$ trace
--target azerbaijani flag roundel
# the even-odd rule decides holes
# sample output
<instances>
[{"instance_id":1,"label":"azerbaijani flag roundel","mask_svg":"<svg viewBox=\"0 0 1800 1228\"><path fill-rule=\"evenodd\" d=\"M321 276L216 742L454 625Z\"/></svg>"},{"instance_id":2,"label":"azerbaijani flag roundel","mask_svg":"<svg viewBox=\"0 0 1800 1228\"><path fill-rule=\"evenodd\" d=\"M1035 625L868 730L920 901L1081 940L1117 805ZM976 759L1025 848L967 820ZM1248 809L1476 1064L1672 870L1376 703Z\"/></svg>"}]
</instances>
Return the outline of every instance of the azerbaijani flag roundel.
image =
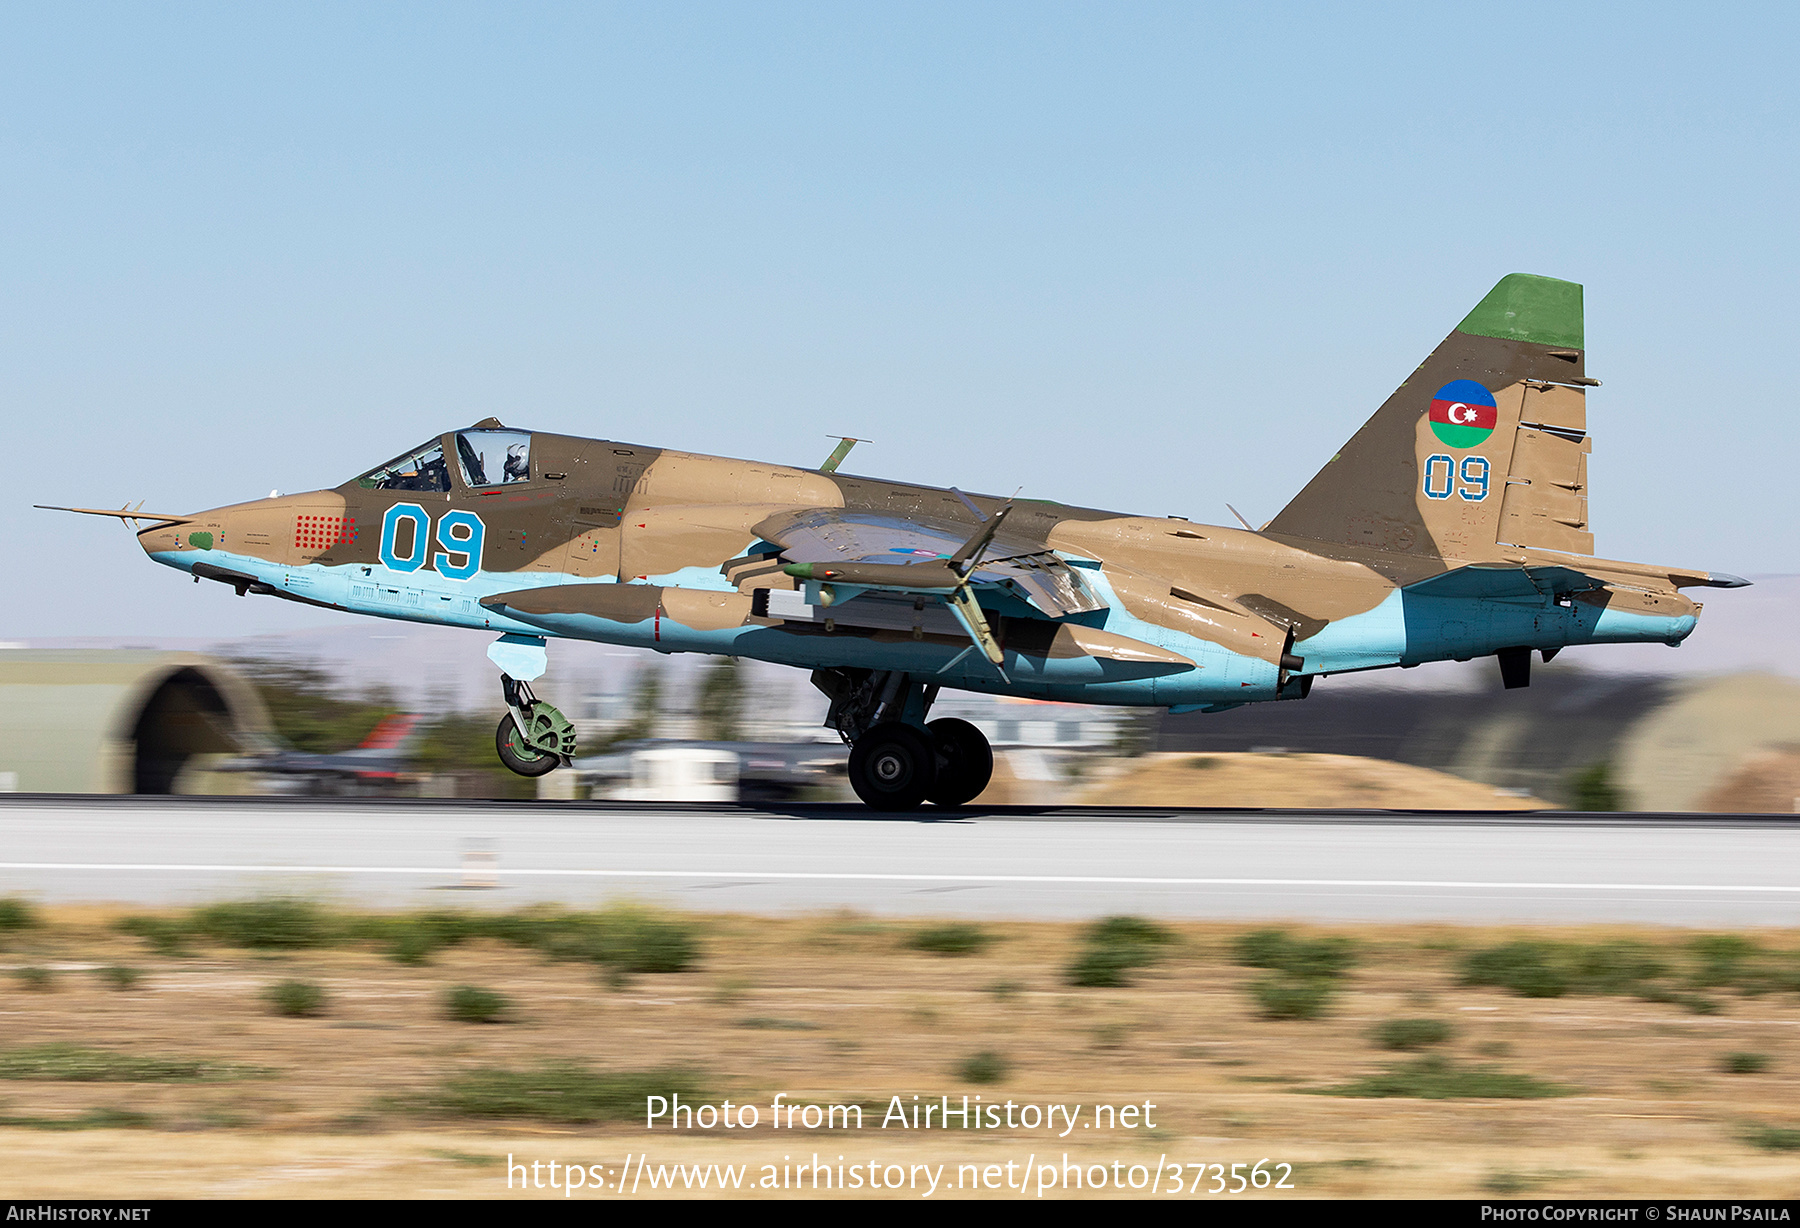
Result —
<instances>
[{"instance_id":1,"label":"azerbaijani flag roundel","mask_svg":"<svg viewBox=\"0 0 1800 1228\"><path fill-rule=\"evenodd\" d=\"M1497 406L1493 395L1483 385L1471 380L1456 380L1445 385L1436 392L1430 404L1428 419L1432 430L1439 440L1451 448L1465 449L1475 447L1487 439L1497 425Z\"/></svg>"}]
</instances>

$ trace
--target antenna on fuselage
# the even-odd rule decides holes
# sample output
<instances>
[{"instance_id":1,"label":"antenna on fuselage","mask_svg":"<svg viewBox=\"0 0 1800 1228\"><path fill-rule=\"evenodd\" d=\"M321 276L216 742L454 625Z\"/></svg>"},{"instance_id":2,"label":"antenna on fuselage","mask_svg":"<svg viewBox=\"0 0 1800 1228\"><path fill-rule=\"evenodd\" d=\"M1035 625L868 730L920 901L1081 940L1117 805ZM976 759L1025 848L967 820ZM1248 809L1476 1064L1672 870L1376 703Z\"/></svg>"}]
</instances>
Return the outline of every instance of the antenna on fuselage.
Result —
<instances>
[{"instance_id":1,"label":"antenna on fuselage","mask_svg":"<svg viewBox=\"0 0 1800 1228\"><path fill-rule=\"evenodd\" d=\"M827 435L827 437L841 440L827 459L820 467L819 472L826 473L831 473L836 471L840 463L845 459L856 444L860 442L872 442L872 440Z\"/></svg>"}]
</instances>

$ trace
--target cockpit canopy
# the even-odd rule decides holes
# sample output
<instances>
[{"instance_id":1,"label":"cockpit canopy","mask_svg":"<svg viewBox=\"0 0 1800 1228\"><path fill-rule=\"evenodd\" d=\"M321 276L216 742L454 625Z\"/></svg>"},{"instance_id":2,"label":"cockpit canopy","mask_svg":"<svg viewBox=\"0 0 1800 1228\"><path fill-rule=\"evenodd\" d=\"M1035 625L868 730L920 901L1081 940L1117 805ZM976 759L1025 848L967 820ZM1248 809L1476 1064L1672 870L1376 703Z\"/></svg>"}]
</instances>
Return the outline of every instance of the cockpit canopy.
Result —
<instances>
[{"instance_id":1,"label":"cockpit canopy","mask_svg":"<svg viewBox=\"0 0 1800 1228\"><path fill-rule=\"evenodd\" d=\"M405 453L359 477L356 482L364 489L417 491L450 491L451 485L441 440L435 440Z\"/></svg>"},{"instance_id":2,"label":"cockpit canopy","mask_svg":"<svg viewBox=\"0 0 1800 1228\"><path fill-rule=\"evenodd\" d=\"M531 432L504 428L474 428L453 434L462 485L472 490L531 480ZM417 447L360 476L356 483L364 489L447 492L452 488L450 468L446 461L442 437Z\"/></svg>"},{"instance_id":3,"label":"cockpit canopy","mask_svg":"<svg viewBox=\"0 0 1800 1228\"><path fill-rule=\"evenodd\" d=\"M459 432L456 437L456 446L465 485L476 488L530 480L530 432L509 429L472 429Z\"/></svg>"}]
</instances>

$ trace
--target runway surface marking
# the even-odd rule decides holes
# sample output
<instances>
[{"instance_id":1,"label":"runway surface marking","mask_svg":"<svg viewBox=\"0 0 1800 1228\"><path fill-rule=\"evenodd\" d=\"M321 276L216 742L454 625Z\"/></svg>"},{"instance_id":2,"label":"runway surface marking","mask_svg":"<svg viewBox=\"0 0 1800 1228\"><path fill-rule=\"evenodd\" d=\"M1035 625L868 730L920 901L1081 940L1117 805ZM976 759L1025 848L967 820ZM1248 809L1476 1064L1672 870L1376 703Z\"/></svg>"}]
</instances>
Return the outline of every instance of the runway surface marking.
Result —
<instances>
[{"instance_id":1,"label":"runway surface marking","mask_svg":"<svg viewBox=\"0 0 1800 1228\"><path fill-rule=\"evenodd\" d=\"M974 874L909 874L905 873L716 871L555 868L504 868L483 866L481 874L493 877L576 877L753 880L802 880L904 882L1089 884L1183 886L1383 887L1388 888L1760 893L1800 894L1800 885L1764 885L1522 882L1459 880L1243 878ZM283 874L456 875L462 867L387 867L300 865L281 866L186 863L76 863L0 862L0 870L235 873L240 874Z\"/></svg>"}]
</instances>

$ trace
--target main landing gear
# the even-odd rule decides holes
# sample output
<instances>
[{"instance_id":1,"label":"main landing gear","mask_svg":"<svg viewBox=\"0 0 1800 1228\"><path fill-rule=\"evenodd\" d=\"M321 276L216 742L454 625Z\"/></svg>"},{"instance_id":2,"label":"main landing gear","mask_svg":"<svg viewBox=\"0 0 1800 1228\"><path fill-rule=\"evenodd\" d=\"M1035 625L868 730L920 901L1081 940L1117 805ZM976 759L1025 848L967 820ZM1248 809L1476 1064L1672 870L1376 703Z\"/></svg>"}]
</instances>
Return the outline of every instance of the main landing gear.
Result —
<instances>
[{"instance_id":1,"label":"main landing gear","mask_svg":"<svg viewBox=\"0 0 1800 1228\"><path fill-rule=\"evenodd\" d=\"M886 811L911 810L926 801L945 808L967 805L987 787L993 771L992 749L978 728L958 718L925 721L939 688L915 684L901 672L840 669L815 670L812 682L832 700L827 722L853 747L849 763L850 783L857 794L870 808Z\"/></svg>"},{"instance_id":2,"label":"main landing gear","mask_svg":"<svg viewBox=\"0 0 1800 1228\"><path fill-rule=\"evenodd\" d=\"M502 718L496 732L496 753L505 767L526 778L542 776L572 761L578 739L571 723L557 708L536 698L528 681L543 675L548 664L543 639L508 634L489 647L488 655L502 670L501 683L508 714Z\"/></svg>"}]
</instances>

